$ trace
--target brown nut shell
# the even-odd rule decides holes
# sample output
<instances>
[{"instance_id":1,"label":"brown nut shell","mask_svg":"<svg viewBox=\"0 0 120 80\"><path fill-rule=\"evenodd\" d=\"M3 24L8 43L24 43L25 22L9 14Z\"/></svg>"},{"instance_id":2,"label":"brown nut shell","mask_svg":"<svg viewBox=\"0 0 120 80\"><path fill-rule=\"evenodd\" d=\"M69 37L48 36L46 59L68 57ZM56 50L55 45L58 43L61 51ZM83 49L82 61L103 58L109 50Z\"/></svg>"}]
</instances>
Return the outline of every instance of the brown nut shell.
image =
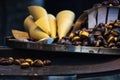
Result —
<instances>
[{"instance_id":1,"label":"brown nut shell","mask_svg":"<svg viewBox=\"0 0 120 80\"><path fill-rule=\"evenodd\" d=\"M27 62L22 62L20 65L22 69L25 69L30 67L30 64Z\"/></svg>"},{"instance_id":2,"label":"brown nut shell","mask_svg":"<svg viewBox=\"0 0 120 80\"><path fill-rule=\"evenodd\" d=\"M34 67L42 67L44 64L42 60L38 59L36 60L32 63L33 68Z\"/></svg>"},{"instance_id":3,"label":"brown nut shell","mask_svg":"<svg viewBox=\"0 0 120 80\"><path fill-rule=\"evenodd\" d=\"M33 62L33 60L29 58L25 59L25 62L27 62L31 65Z\"/></svg>"}]
</instances>

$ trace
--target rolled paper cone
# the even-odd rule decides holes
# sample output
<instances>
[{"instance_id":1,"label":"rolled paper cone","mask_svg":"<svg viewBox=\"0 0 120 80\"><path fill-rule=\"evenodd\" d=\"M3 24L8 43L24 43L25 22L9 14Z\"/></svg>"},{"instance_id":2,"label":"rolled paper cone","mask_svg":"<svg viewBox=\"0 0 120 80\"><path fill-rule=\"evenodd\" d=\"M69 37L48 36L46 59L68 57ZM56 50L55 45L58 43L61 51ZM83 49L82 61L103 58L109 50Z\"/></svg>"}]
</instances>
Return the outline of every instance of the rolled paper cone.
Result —
<instances>
[{"instance_id":1,"label":"rolled paper cone","mask_svg":"<svg viewBox=\"0 0 120 80\"><path fill-rule=\"evenodd\" d=\"M43 16L40 18L36 21L35 20L35 24L45 32L50 35L51 33L50 32L50 28L48 18L48 16Z\"/></svg>"},{"instance_id":2,"label":"rolled paper cone","mask_svg":"<svg viewBox=\"0 0 120 80\"><path fill-rule=\"evenodd\" d=\"M50 35L51 33L50 32L50 28L48 18L47 12L43 7L39 6L29 6L28 8L29 12L33 17L35 21L35 24L45 32Z\"/></svg>"},{"instance_id":3,"label":"rolled paper cone","mask_svg":"<svg viewBox=\"0 0 120 80\"><path fill-rule=\"evenodd\" d=\"M31 37L32 38L37 41L45 38L50 38L48 34L44 32L38 27L34 28L31 28L29 31L29 33Z\"/></svg>"},{"instance_id":4,"label":"rolled paper cone","mask_svg":"<svg viewBox=\"0 0 120 80\"><path fill-rule=\"evenodd\" d=\"M56 18L54 15L50 14L48 14L49 26L50 24L51 36L52 38L56 38L56 31L57 29Z\"/></svg>"},{"instance_id":5,"label":"rolled paper cone","mask_svg":"<svg viewBox=\"0 0 120 80\"><path fill-rule=\"evenodd\" d=\"M24 26L27 31L29 31L30 28L34 28L37 27L34 22L33 18L30 14L29 16L25 18L24 22Z\"/></svg>"},{"instance_id":6,"label":"rolled paper cone","mask_svg":"<svg viewBox=\"0 0 120 80\"><path fill-rule=\"evenodd\" d=\"M25 28L27 29L31 38L35 40L39 40L45 38L49 38L48 34L47 34L40 29L40 28L35 25L37 24L35 24L32 16L29 16L25 19L24 24Z\"/></svg>"},{"instance_id":7,"label":"rolled paper cone","mask_svg":"<svg viewBox=\"0 0 120 80\"><path fill-rule=\"evenodd\" d=\"M36 21L37 20L41 17L43 16L47 16L47 11L41 6L29 6L28 8L29 12L33 17Z\"/></svg>"},{"instance_id":8,"label":"rolled paper cone","mask_svg":"<svg viewBox=\"0 0 120 80\"><path fill-rule=\"evenodd\" d=\"M12 33L15 39L28 39L29 37L28 33L23 31L12 29Z\"/></svg>"},{"instance_id":9,"label":"rolled paper cone","mask_svg":"<svg viewBox=\"0 0 120 80\"><path fill-rule=\"evenodd\" d=\"M73 22L75 18L75 13L72 11L68 10L65 10L61 11L57 14L56 19L57 19L58 33L59 39L60 39L65 36L66 36L66 35L70 30L72 27Z\"/></svg>"}]
</instances>

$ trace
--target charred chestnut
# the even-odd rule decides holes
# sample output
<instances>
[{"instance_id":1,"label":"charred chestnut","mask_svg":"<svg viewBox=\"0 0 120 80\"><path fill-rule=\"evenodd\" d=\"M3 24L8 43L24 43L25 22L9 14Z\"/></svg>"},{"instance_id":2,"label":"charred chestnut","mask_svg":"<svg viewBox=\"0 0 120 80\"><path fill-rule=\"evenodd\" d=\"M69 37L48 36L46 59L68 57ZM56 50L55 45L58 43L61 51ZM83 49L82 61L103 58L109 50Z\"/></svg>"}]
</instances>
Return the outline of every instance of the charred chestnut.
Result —
<instances>
[{"instance_id":1,"label":"charred chestnut","mask_svg":"<svg viewBox=\"0 0 120 80\"><path fill-rule=\"evenodd\" d=\"M74 33L70 33L69 36L69 38L72 38L76 35Z\"/></svg>"},{"instance_id":2,"label":"charred chestnut","mask_svg":"<svg viewBox=\"0 0 120 80\"><path fill-rule=\"evenodd\" d=\"M68 37L61 37L63 38L59 40L58 43L58 44L62 44L66 45L70 44L68 45L72 44L71 41L72 40Z\"/></svg>"},{"instance_id":3,"label":"charred chestnut","mask_svg":"<svg viewBox=\"0 0 120 80\"><path fill-rule=\"evenodd\" d=\"M15 59L14 62L15 65L19 65L26 60L22 59L24 58L18 58L20 59Z\"/></svg>"},{"instance_id":4,"label":"charred chestnut","mask_svg":"<svg viewBox=\"0 0 120 80\"><path fill-rule=\"evenodd\" d=\"M31 65L33 62L33 60L29 58L25 59L25 62L27 62Z\"/></svg>"},{"instance_id":5,"label":"charred chestnut","mask_svg":"<svg viewBox=\"0 0 120 80\"><path fill-rule=\"evenodd\" d=\"M120 34L120 28L116 28L112 30L111 33L116 36L119 36Z\"/></svg>"},{"instance_id":6,"label":"charred chestnut","mask_svg":"<svg viewBox=\"0 0 120 80\"><path fill-rule=\"evenodd\" d=\"M80 31L79 34L80 37L83 38L88 38L89 37L89 33L86 31Z\"/></svg>"},{"instance_id":7,"label":"charred chestnut","mask_svg":"<svg viewBox=\"0 0 120 80\"><path fill-rule=\"evenodd\" d=\"M9 57L7 58L0 58L0 64L3 65L9 65L13 64L14 59L12 58L14 57Z\"/></svg>"},{"instance_id":8,"label":"charred chestnut","mask_svg":"<svg viewBox=\"0 0 120 80\"><path fill-rule=\"evenodd\" d=\"M25 69L30 67L30 64L27 62L22 62L20 65L22 69Z\"/></svg>"},{"instance_id":9,"label":"charred chestnut","mask_svg":"<svg viewBox=\"0 0 120 80\"><path fill-rule=\"evenodd\" d=\"M38 60L35 60L32 64L33 67L40 67L44 66L44 64L42 60L36 59Z\"/></svg>"},{"instance_id":10,"label":"charred chestnut","mask_svg":"<svg viewBox=\"0 0 120 80\"><path fill-rule=\"evenodd\" d=\"M77 41L81 40L80 39L80 37L78 36L76 36L72 38L72 42Z\"/></svg>"},{"instance_id":11,"label":"charred chestnut","mask_svg":"<svg viewBox=\"0 0 120 80\"><path fill-rule=\"evenodd\" d=\"M108 47L110 47L111 48L116 46L115 43L109 43Z\"/></svg>"}]
</instances>

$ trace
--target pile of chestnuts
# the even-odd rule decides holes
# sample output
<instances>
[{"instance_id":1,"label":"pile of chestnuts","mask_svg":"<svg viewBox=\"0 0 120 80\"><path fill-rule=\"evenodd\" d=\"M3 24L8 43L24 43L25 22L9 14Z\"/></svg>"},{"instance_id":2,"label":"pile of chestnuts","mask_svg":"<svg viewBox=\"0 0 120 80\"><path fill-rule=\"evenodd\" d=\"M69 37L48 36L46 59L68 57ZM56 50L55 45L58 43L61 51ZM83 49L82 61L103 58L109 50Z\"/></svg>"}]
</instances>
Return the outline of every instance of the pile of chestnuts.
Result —
<instances>
[{"instance_id":1,"label":"pile of chestnuts","mask_svg":"<svg viewBox=\"0 0 120 80\"><path fill-rule=\"evenodd\" d=\"M108 0L104 1L101 3L94 4L93 7L97 7L106 6L119 6L120 4L120 0L109 0L107 1Z\"/></svg>"},{"instance_id":2,"label":"pile of chestnuts","mask_svg":"<svg viewBox=\"0 0 120 80\"><path fill-rule=\"evenodd\" d=\"M5 58L1 57L0 60L0 65L5 65L3 66L10 65L19 65L21 69L25 69L31 67L41 67L51 65L52 61L51 63L51 60L46 59L46 60L37 59L33 60L29 58L24 59L24 58L15 59L12 57Z\"/></svg>"},{"instance_id":3,"label":"pile of chestnuts","mask_svg":"<svg viewBox=\"0 0 120 80\"><path fill-rule=\"evenodd\" d=\"M68 45L72 45L79 46L77 45L84 46L90 46L97 47L112 48L120 48L120 21L118 20L112 21L112 20L107 24L101 23L97 25L92 29L85 28L85 27L81 29L76 31L76 32L71 35L71 34L68 36L62 38L58 43L61 44Z\"/></svg>"}]
</instances>

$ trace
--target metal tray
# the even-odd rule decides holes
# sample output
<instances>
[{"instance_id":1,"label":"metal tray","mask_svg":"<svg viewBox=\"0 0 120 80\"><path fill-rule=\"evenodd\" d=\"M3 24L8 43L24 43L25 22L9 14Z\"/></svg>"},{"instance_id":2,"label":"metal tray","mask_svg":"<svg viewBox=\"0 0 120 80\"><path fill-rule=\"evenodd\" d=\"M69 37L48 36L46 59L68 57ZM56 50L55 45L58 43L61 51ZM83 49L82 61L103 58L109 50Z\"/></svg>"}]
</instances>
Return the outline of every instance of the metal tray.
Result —
<instances>
[{"instance_id":1,"label":"metal tray","mask_svg":"<svg viewBox=\"0 0 120 80\"><path fill-rule=\"evenodd\" d=\"M95 47L79 46L67 45L51 44L46 44L35 42L31 42L19 41L15 39L9 39L11 38L7 39L6 43L8 44L6 45L12 48L25 49L26 49L46 51L60 52L75 53L80 53L95 54L110 55L120 55L120 49L118 48L105 48ZM94 28L89 26L93 25L91 26L93 26L100 23L100 22L105 23L109 23L107 22L111 19L114 20L119 19L118 13L119 11L120 6L103 6L99 7L94 7L90 9L84 11L84 12L78 19L75 23L75 26L73 27L79 26L80 28L81 24L78 23L81 23L82 20L87 17L88 19L87 18L88 22L88 28ZM84 23L86 20L83 22ZM114 11L114 15L113 13ZM91 21L92 19L92 23Z\"/></svg>"},{"instance_id":2,"label":"metal tray","mask_svg":"<svg viewBox=\"0 0 120 80\"><path fill-rule=\"evenodd\" d=\"M36 42L29 42L19 41L15 39L8 39L6 43L7 46L11 48L23 49L32 50L38 50L45 51L60 52L74 53L78 53L82 54L80 53L89 54L95 54L110 55L120 55L120 49L118 48L107 48L93 47L80 46L66 45L51 44L44 44Z\"/></svg>"}]
</instances>

